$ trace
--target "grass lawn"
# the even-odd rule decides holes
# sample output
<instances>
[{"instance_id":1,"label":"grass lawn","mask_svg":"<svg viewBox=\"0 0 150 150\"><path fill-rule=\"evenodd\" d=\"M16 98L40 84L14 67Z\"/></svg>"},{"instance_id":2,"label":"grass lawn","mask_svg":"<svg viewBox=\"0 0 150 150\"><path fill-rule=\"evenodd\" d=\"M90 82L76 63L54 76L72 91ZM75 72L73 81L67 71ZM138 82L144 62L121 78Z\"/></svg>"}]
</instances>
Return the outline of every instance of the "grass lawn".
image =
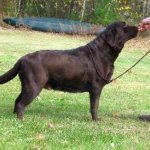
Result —
<instances>
[{"instance_id":1,"label":"grass lawn","mask_svg":"<svg viewBox=\"0 0 150 150\"><path fill-rule=\"evenodd\" d=\"M138 120L138 115L143 114L150 114L150 56L148 56L129 73L120 79L104 88L101 98L101 102L99 112L99 116L101 116L101 121L97 123L91 121L91 116L89 112L89 98L88 93L76 94L42 90L42 92L26 110L24 121L17 120L13 112L14 101L20 91L20 83L17 77L13 80L3 85L0 85L0 150L60 150L64 149L73 150L108 150L112 149L117 150L150 150L150 123L142 122ZM0 74L2 74L11 68L16 61L22 56L27 53L42 49L68 49L83 45L95 37L87 37L73 36L36 32L13 30L0 30ZM123 51L120 55L115 64L116 65L114 76L118 75L136 62L146 51L150 46L150 38L141 39L140 37L127 43Z\"/></svg>"}]
</instances>

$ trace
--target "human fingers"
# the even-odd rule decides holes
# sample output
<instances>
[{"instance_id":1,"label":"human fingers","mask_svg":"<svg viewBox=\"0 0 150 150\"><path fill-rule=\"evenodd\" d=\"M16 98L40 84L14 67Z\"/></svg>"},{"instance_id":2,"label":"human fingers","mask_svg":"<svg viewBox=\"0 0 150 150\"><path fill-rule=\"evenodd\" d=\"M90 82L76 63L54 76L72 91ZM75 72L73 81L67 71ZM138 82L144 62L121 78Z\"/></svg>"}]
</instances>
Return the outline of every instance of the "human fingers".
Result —
<instances>
[{"instance_id":1,"label":"human fingers","mask_svg":"<svg viewBox=\"0 0 150 150\"><path fill-rule=\"evenodd\" d=\"M143 32L147 30L144 28L139 27L138 30L138 31Z\"/></svg>"},{"instance_id":2,"label":"human fingers","mask_svg":"<svg viewBox=\"0 0 150 150\"><path fill-rule=\"evenodd\" d=\"M150 30L150 25L143 25L138 27L138 31L143 32L147 30Z\"/></svg>"},{"instance_id":3,"label":"human fingers","mask_svg":"<svg viewBox=\"0 0 150 150\"><path fill-rule=\"evenodd\" d=\"M144 19L140 22L143 24L150 24L150 17L148 17Z\"/></svg>"}]
</instances>

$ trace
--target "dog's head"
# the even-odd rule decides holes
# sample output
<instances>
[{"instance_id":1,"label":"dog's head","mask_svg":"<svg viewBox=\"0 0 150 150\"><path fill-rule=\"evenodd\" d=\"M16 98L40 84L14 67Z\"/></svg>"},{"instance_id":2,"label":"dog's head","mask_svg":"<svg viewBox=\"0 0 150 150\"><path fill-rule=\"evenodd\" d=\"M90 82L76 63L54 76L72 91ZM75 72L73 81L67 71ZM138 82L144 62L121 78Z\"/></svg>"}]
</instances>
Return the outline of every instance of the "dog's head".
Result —
<instances>
[{"instance_id":1,"label":"dog's head","mask_svg":"<svg viewBox=\"0 0 150 150\"><path fill-rule=\"evenodd\" d=\"M137 36L138 30L139 29L135 26L130 26L125 24L127 23L123 22L116 22L108 26L105 30L101 35L105 42L111 47L119 52L120 52L124 45L126 41L127 41Z\"/></svg>"}]
</instances>

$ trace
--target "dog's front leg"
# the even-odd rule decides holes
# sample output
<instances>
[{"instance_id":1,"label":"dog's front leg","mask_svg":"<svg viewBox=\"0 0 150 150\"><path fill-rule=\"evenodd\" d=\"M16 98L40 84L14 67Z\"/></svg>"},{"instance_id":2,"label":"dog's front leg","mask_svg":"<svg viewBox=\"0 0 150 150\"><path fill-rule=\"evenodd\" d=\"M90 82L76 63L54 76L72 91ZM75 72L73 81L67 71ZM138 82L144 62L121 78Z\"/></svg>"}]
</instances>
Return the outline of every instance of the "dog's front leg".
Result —
<instances>
[{"instance_id":1,"label":"dog's front leg","mask_svg":"<svg viewBox=\"0 0 150 150\"><path fill-rule=\"evenodd\" d=\"M98 114L97 113L99 105L99 101L102 88L95 88L97 89L93 89L89 92L90 96L90 110L92 117L92 118L94 121L98 121Z\"/></svg>"}]
</instances>

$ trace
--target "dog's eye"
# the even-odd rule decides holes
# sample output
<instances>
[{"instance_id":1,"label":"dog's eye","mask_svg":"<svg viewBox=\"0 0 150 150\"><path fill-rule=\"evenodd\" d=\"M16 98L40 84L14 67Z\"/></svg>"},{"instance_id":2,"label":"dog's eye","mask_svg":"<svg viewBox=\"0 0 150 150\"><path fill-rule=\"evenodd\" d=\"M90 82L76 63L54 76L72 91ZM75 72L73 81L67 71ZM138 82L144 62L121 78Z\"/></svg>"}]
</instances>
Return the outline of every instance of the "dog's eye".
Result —
<instances>
[{"instance_id":1,"label":"dog's eye","mask_svg":"<svg viewBox=\"0 0 150 150\"><path fill-rule=\"evenodd\" d=\"M123 29L126 34L127 31L127 26L124 26Z\"/></svg>"}]
</instances>

